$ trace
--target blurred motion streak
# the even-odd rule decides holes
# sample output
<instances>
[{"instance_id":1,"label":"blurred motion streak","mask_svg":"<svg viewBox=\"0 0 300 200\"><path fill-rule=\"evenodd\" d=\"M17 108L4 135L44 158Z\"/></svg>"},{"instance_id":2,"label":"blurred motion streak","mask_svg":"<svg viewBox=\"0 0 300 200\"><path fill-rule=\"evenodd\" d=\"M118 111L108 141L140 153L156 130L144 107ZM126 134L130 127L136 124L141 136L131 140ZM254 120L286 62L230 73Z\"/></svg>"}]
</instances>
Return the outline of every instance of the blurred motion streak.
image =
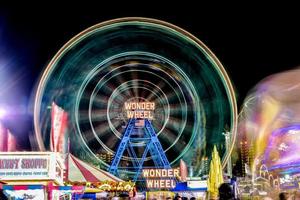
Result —
<instances>
[{"instance_id":1,"label":"blurred motion streak","mask_svg":"<svg viewBox=\"0 0 300 200\"><path fill-rule=\"evenodd\" d=\"M252 173L255 173L257 163L254 163L254 160L258 160L260 164L265 164L269 170L276 169L275 174L280 174L286 172L291 172L290 168L293 168L293 173L299 173L300 169L295 163L300 163L300 157L296 155L300 147L299 126L300 124L300 69L295 69L270 76L261 81L248 95L244 102L239 118L238 133L239 141L245 141L248 143L247 147L249 152L253 152L252 161L246 164L251 164Z\"/></svg>"}]
</instances>

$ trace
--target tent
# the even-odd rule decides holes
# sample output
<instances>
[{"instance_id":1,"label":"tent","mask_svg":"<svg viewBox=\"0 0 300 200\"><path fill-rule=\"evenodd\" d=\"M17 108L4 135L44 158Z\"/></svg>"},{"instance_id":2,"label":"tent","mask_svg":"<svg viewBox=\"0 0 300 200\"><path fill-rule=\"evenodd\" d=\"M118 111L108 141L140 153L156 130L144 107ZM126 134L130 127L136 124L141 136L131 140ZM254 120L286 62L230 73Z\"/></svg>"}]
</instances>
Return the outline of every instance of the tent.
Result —
<instances>
[{"instance_id":1,"label":"tent","mask_svg":"<svg viewBox=\"0 0 300 200\"><path fill-rule=\"evenodd\" d=\"M94 167L77 158L73 155L69 153L68 160L68 172L67 170L68 176L68 180L72 182L93 182L108 181L120 182L124 181L115 176L105 171Z\"/></svg>"}]
</instances>

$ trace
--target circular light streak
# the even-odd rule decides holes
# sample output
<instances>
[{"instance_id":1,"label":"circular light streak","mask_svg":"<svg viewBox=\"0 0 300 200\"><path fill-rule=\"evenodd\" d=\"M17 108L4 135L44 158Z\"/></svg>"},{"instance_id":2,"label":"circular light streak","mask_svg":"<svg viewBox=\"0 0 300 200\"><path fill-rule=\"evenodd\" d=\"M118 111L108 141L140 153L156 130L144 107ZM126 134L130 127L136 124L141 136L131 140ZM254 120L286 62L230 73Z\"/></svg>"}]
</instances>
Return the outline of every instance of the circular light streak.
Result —
<instances>
[{"instance_id":1,"label":"circular light streak","mask_svg":"<svg viewBox=\"0 0 300 200\"><path fill-rule=\"evenodd\" d=\"M219 137L227 124L232 134L232 145L235 141L237 117L236 101L233 88L227 74L222 65L210 50L198 39L186 31L168 23L153 19L139 18L122 18L101 23L91 27L78 34L63 46L49 63L40 79L36 93L34 107L34 125L39 148L44 151L48 148L49 142L47 138L49 134L49 111L45 109L54 100L71 114L70 126L75 135L73 139L74 146L82 148L94 158L99 159L96 155L95 147L98 143L106 151L112 153L122 133L119 125L115 123L116 107L115 102L119 102L119 107L126 99L135 98L145 98L149 94L159 105L163 105L163 124L159 125L159 121L154 121L154 126L162 128L156 131L167 155L177 152L177 156L173 156L170 161L173 164L199 147L203 150L213 142L223 142ZM223 167L234 145L223 156ZM107 139L107 134L111 135L112 140ZM130 95L138 92L140 96ZM108 126L104 126L104 119ZM101 164L106 164L100 159ZM106 109L104 113L103 105ZM143 91L145 96L141 95Z\"/></svg>"}]
</instances>

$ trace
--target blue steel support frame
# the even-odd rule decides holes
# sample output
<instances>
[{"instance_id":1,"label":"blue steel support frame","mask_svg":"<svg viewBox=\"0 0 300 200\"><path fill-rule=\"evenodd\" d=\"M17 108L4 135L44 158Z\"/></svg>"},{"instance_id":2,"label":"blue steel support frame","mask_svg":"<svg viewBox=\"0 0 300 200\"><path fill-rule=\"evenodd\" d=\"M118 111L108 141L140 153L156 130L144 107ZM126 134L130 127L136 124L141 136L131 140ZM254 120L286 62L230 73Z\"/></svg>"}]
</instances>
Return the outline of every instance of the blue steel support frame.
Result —
<instances>
[{"instance_id":1,"label":"blue steel support frame","mask_svg":"<svg viewBox=\"0 0 300 200\"><path fill-rule=\"evenodd\" d=\"M122 138L109 169L109 172L113 174L118 176L120 167L119 166L122 157L126 149L131 157L132 158L133 170L134 174L133 181L137 181L139 178L143 168L144 163L148 153L149 153L153 160L155 166L152 167L159 168L171 168L168 160L163 149L155 131L151 123L148 119L145 119L145 125L143 129L144 134L142 138L135 138L131 137L134 132L136 119L130 119L128 123ZM145 145L143 145L144 151L141 158L138 158L134 149L134 147L139 147L139 145L135 145L135 141L145 141Z\"/></svg>"}]
</instances>

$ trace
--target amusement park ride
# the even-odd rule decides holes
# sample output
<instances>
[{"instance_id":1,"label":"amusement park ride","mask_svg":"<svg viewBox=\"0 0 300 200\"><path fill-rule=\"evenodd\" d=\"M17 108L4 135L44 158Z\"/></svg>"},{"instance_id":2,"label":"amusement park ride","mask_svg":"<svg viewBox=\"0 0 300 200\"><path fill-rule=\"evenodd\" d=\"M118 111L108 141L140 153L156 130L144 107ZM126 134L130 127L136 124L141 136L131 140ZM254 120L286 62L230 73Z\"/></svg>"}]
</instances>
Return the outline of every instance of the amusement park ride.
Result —
<instances>
[{"instance_id":1,"label":"amusement park ride","mask_svg":"<svg viewBox=\"0 0 300 200\"><path fill-rule=\"evenodd\" d=\"M34 106L34 122L36 138L40 150L47 150L50 142L44 138L49 138L51 114L48 108L51 103L55 102L69 113L69 131L73 134L70 140L71 152L76 156L122 178L138 182L144 168L169 169L177 167L182 158L195 172L200 170L201 166L200 161L211 155L214 144L221 146L220 154L223 159L223 167L226 162L230 152L223 148L225 142L223 134L224 127L228 126L232 135L230 144L234 144L237 119L237 109L234 91L228 76L222 65L210 50L199 40L189 33L171 24L157 20L142 18L122 18L95 25L80 33L70 40L52 59L43 74L37 88ZM108 162L100 156L101 153L114 156Z\"/></svg>"}]
</instances>

